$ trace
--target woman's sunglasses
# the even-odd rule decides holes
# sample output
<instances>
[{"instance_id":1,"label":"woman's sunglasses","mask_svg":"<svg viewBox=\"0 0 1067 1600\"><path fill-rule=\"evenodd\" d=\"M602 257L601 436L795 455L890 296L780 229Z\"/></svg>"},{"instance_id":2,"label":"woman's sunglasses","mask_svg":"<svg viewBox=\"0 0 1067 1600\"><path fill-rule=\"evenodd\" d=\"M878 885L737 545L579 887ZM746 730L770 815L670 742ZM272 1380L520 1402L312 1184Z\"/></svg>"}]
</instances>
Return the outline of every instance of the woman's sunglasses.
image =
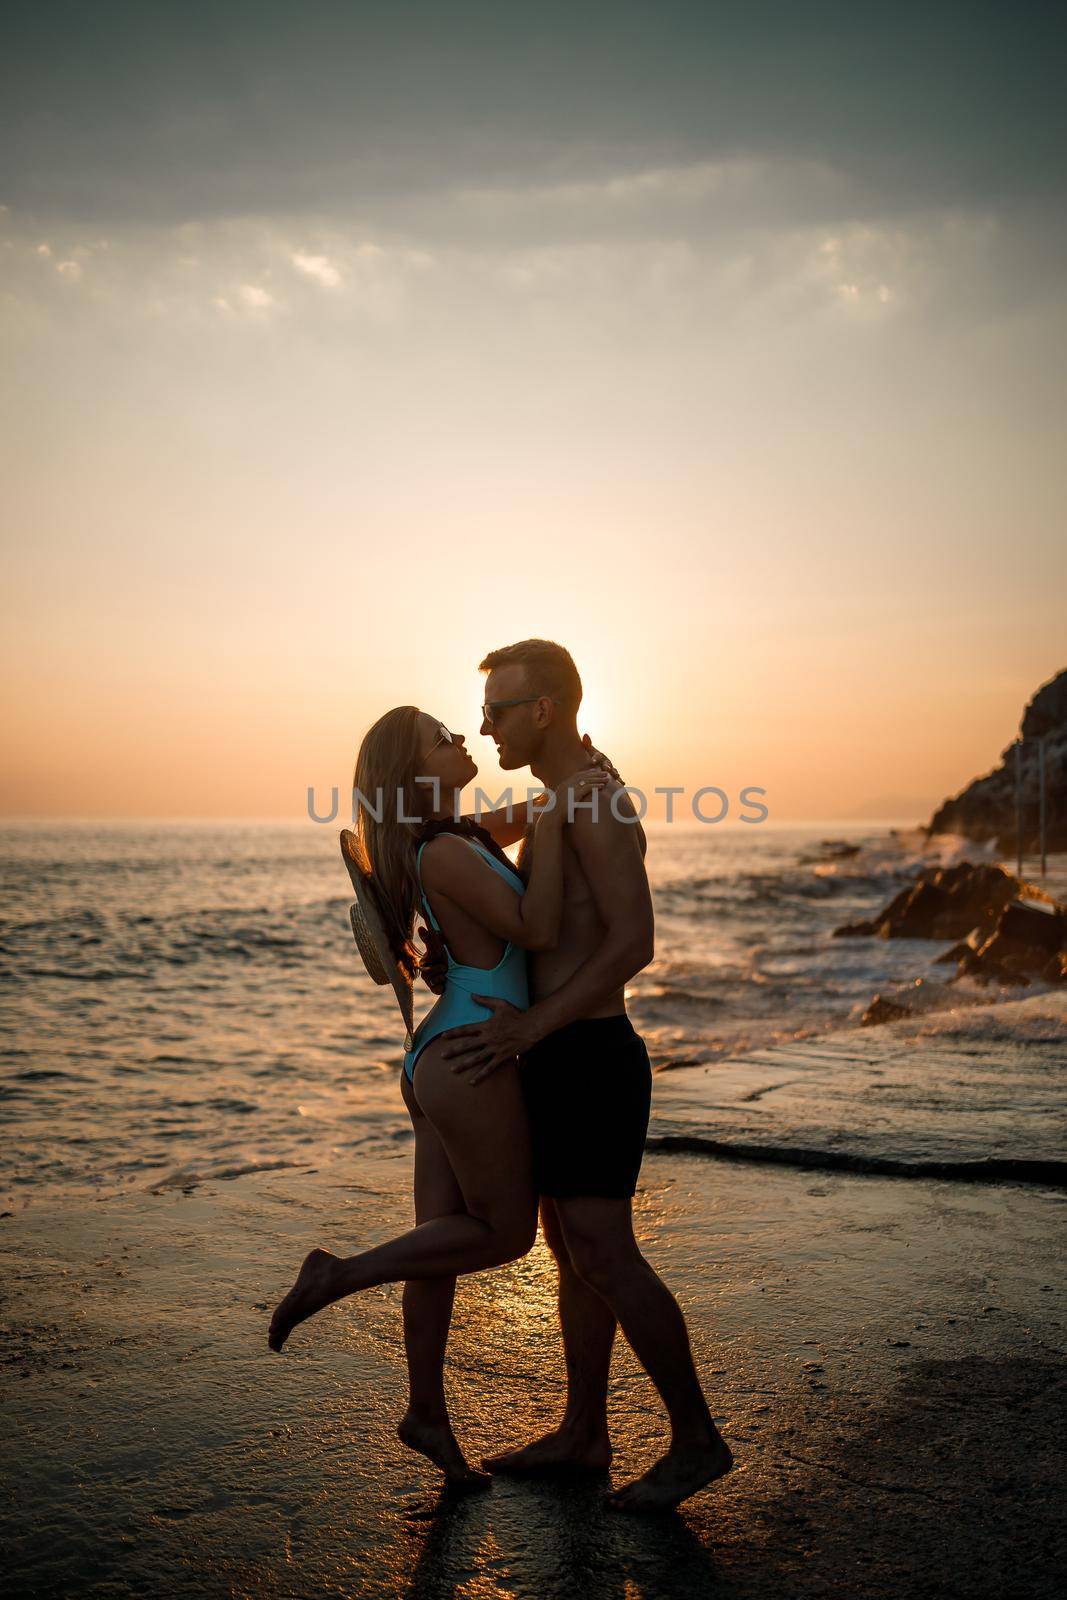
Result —
<instances>
[{"instance_id":1,"label":"woman's sunglasses","mask_svg":"<svg viewBox=\"0 0 1067 1600\"><path fill-rule=\"evenodd\" d=\"M438 736L430 747L425 753L421 759L425 760L437 747L443 743L453 743L453 736L443 723L439 723L438 726L439 731Z\"/></svg>"}]
</instances>

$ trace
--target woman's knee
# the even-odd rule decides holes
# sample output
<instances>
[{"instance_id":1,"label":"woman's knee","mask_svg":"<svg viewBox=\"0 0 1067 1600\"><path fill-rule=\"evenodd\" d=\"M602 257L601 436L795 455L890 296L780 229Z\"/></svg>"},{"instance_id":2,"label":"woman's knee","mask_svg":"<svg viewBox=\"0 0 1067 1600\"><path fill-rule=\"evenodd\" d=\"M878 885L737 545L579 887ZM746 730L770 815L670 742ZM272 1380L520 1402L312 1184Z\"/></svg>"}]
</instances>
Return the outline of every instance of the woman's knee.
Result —
<instances>
[{"instance_id":1,"label":"woman's knee","mask_svg":"<svg viewBox=\"0 0 1067 1600\"><path fill-rule=\"evenodd\" d=\"M528 1254L536 1238L536 1209L509 1214L495 1219L491 1226L490 1249L493 1259L491 1265L503 1265Z\"/></svg>"}]
</instances>

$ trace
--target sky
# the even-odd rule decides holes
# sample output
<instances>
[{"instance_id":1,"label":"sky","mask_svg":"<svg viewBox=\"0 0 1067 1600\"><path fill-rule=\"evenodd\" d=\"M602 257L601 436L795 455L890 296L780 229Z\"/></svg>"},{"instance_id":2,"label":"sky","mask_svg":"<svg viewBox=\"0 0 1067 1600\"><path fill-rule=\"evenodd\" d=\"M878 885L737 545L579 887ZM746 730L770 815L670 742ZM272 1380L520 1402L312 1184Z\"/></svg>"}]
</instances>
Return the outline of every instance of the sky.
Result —
<instances>
[{"instance_id":1,"label":"sky","mask_svg":"<svg viewBox=\"0 0 1067 1600\"><path fill-rule=\"evenodd\" d=\"M1067 300L1062 9L1051 5L539 4L57 4L42 0L7 21L0 88L0 494L3 506L3 813L11 816L304 816L307 789L347 788L359 738L393 704L416 703L467 735L489 790L503 782L477 729L485 651L536 634L568 645L587 685L582 724L633 784L699 786L762 787L772 821L875 816L917 821L999 759L1033 690L1067 664L1067 542L1063 530Z\"/></svg>"}]
</instances>

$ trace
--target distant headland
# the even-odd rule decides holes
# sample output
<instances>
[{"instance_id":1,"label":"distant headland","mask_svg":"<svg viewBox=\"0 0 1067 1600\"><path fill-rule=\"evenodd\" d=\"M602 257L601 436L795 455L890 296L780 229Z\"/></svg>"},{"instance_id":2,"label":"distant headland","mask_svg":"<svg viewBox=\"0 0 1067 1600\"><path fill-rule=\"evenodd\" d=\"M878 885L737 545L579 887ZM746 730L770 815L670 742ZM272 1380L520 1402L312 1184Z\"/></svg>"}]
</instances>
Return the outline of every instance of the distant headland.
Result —
<instances>
[{"instance_id":1,"label":"distant headland","mask_svg":"<svg viewBox=\"0 0 1067 1600\"><path fill-rule=\"evenodd\" d=\"M1020 723L1022 791L1022 853L1033 854L1039 849L1039 743L1043 740L1045 760L1046 847L1049 852L1067 851L1067 667L1039 688L1025 708ZM952 833L981 842L994 839L999 853L1009 856L1017 851L1016 811L1015 740L1002 751L999 765L987 774L972 780L959 794L942 802L923 831L927 834Z\"/></svg>"}]
</instances>

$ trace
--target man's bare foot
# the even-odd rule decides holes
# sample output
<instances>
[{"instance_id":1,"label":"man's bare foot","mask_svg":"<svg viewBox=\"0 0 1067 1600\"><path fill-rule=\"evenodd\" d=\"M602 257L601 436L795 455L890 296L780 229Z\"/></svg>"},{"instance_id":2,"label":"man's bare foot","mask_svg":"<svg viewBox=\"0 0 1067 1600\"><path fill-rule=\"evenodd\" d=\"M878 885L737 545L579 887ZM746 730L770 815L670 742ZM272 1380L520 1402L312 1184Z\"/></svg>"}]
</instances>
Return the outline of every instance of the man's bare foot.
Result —
<instances>
[{"instance_id":1,"label":"man's bare foot","mask_svg":"<svg viewBox=\"0 0 1067 1600\"><path fill-rule=\"evenodd\" d=\"M606 1497L606 1502L611 1509L631 1514L639 1514L670 1511L688 1497L727 1473L733 1465L733 1457L724 1440L716 1434L705 1446L673 1447L641 1477Z\"/></svg>"},{"instance_id":2,"label":"man's bare foot","mask_svg":"<svg viewBox=\"0 0 1067 1600\"><path fill-rule=\"evenodd\" d=\"M445 1475L447 1488L452 1491L469 1492L490 1487L491 1481L489 1475L469 1466L448 1421L434 1422L422 1419L409 1410L398 1426L397 1433L402 1443L428 1457Z\"/></svg>"},{"instance_id":3,"label":"man's bare foot","mask_svg":"<svg viewBox=\"0 0 1067 1600\"><path fill-rule=\"evenodd\" d=\"M563 1427L525 1446L483 1458L482 1465L490 1473L513 1474L531 1474L555 1472L605 1472L612 1460L612 1448L606 1431L598 1435L580 1434Z\"/></svg>"},{"instance_id":4,"label":"man's bare foot","mask_svg":"<svg viewBox=\"0 0 1067 1600\"><path fill-rule=\"evenodd\" d=\"M293 1286L275 1309L268 1332L268 1344L272 1350L279 1352L292 1329L335 1299L333 1270L340 1258L327 1251L315 1248L307 1255Z\"/></svg>"}]
</instances>

